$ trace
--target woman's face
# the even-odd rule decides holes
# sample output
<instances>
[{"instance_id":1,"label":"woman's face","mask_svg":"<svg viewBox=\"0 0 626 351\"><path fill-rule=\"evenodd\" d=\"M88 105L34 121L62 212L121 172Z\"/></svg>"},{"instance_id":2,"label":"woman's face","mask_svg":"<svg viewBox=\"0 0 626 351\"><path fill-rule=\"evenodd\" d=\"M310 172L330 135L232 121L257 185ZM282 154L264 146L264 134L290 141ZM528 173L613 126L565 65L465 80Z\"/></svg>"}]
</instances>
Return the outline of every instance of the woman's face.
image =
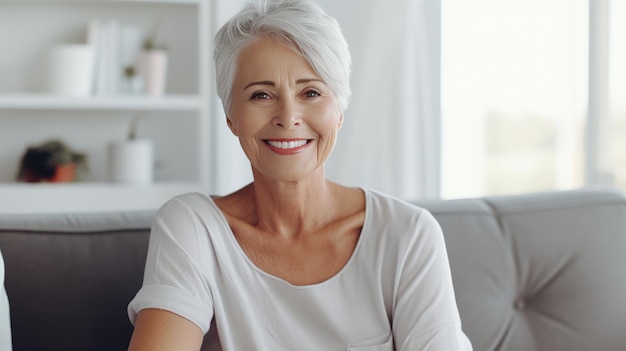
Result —
<instances>
[{"instance_id":1,"label":"woman's face","mask_svg":"<svg viewBox=\"0 0 626 351\"><path fill-rule=\"evenodd\" d=\"M238 138L255 171L278 180L289 181L297 181L320 169L323 173L323 165L334 146L337 133L341 126L343 117L334 94L315 72L305 59L277 39L264 37L245 48L240 55L232 93L232 103L227 116L230 129Z\"/></svg>"}]
</instances>

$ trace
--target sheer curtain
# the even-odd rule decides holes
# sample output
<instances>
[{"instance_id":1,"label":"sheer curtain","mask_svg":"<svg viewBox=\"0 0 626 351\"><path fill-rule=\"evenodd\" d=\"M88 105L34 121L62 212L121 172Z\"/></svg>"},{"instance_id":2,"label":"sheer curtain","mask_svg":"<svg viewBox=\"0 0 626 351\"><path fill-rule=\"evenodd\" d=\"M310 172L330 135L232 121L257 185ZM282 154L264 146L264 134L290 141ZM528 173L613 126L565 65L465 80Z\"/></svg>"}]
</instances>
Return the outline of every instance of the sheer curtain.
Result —
<instances>
[{"instance_id":1,"label":"sheer curtain","mask_svg":"<svg viewBox=\"0 0 626 351\"><path fill-rule=\"evenodd\" d=\"M435 197L439 196L440 151L440 0L317 0L340 24L349 43L353 61L351 84L353 92L352 102L346 112L344 125L339 135L336 147L326 166L327 177L347 185L371 188L404 198ZM222 112L215 130L216 149L215 176L217 193L232 191L250 180L249 164L227 132Z\"/></svg>"}]
</instances>

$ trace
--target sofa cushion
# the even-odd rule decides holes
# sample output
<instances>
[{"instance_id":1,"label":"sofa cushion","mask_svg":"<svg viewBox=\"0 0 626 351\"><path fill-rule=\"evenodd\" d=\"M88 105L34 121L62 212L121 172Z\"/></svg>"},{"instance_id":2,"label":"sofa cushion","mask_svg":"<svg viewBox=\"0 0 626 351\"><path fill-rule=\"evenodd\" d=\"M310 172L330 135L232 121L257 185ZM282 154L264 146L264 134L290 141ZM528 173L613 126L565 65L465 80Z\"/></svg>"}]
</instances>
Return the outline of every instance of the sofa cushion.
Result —
<instances>
[{"instance_id":1,"label":"sofa cushion","mask_svg":"<svg viewBox=\"0 0 626 351\"><path fill-rule=\"evenodd\" d=\"M14 350L125 350L128 346L133 327L128 320L126 306L141 286L148 242L150 215L107 214L93 215L75 215L31 216L5 218L0 220L0 248L5 256L6 268L6 289L9 296Z\"/></svg>"},{"instance_id":2,"label":"sofa cushion","mask_svg":"<svg viewBox=\"0 0 626 351\"><path fill-rule=\"evenodd\" d=\"M481 200L456 200L446 204L438 202L422 204L431 210L442 226L446 238L457 299L464 328L476 350L626 350L626 298L626 200L622 194L614 191L580 190L576 191L485 198Z\"/></svg>"},{"instance_id":3,"label":"sofa cushion","mask_svg":"<svg viewBox=\"0 0 626 351\"><path fill-rule=\"evenodd\" d=\"M502 311L510 311L510 296L514 295L514 288L509 281L515 274L515 268L507 241L501 234L499 224L493 210L485 201L477 199L467 200L453 200L443 203L439 201L423 202L419 204L431 211L443 229L449 257L459 312L461 316L464 330L472 342L475 350L494 350L493 342L502 336L502 328L507 323L508 315Z\"/></svg>"}]
</instances>

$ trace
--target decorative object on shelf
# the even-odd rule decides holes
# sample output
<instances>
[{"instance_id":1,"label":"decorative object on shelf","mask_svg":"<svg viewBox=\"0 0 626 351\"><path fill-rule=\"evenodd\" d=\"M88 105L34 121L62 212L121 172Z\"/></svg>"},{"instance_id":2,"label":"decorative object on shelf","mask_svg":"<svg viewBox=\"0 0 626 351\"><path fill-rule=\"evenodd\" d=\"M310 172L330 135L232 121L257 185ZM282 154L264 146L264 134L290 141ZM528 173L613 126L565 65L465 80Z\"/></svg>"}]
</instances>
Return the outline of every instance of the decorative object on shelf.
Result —
<instances>
[{"instance_id":1,"label":"decorative object on shelf","mask_svg":"<svg viewBox=\"0 0 626 351\"><path fill-rule=\"evenodd\" d=\"M87 171L87 157L85 154L72 151L66 144L59 140L49 140L39 145L28 147L21 159L19 170L15 180L22 182L72 182L81 179Z\"/></svg>"},{"instance_id":2,"label":"decorative object on shelf","mask_svg":"<svg viewBox=\"0 0 626 351\"><path fill-rule=\"evenodd\" d=\"M165 92L168 62L168 50L163 46L156 46L154 37L150 37L144 42L143 51L140 53L138 66L139 72L142 78L144 91L147 95L154 96L162 96Z\"/></svg>"},{"instance_id":3,"label":"decorative object on shelf","mask_svg":"<svg viewBox=\"0 0 626 351\"><path fill-rule=\"evenodd\" d=\"M150 184L153 180L153 146L150 140L137 138L137 129L140 118L136 117L132 123L127 139L122 141L112 142L109 146L110 180L116 182L136 184Z\"/></svg>"},{"instance_id":4,"label":"decorative object on shelf","mask_svg":"<svg viewBox=\"0 0 626 351\"><path fill-rule=\"evenodd\" d=\"M94 48L90 45L82 44L65 44L54 47L48 52L46 74L45 90L50 93L58 95L82 97L90 96L92 92L95 56Z\"/></svg>"}]
</instances>

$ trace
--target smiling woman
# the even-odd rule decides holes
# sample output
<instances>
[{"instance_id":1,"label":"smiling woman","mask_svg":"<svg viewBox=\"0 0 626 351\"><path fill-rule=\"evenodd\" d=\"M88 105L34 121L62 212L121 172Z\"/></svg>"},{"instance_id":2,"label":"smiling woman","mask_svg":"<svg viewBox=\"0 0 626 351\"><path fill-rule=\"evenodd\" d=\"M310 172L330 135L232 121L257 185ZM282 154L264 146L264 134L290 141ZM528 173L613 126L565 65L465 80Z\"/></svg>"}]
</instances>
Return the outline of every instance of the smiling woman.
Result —
<instances>
[{"instance_id":1,"label":"smiling woman","mask_svg":"<svg viewBox=\"0 0 626 351\"><path fill-rule=\"evenodd\" d=\"M223 350L350 350L365 347L378 350L471 350L471 346L461 327L441 228L428 211L376 191L340 185L325 178L325 164L335 144L350 94L349 83L350 56L338 24L315 3L308 0L275 0L250 3L217 33L215 55L219 89L230 130L238 139L252 169L254 182L223 197L194 193L177 196L162 207L153 223L143 287L129 305L129 315L135 327L129 350L198 350L214 319Z\"/></svg>"},{"instance_id":2,"label":"smiling woman","mask_svg":"<svg viewBox=\"0 0 626 351\"><path fill-rule=\"evenodd\" d=\"M332 91L304 58L281 40L271 36L262 36L241 51L237 68L237 75L233 85L231 105L227 112L227 123L231 130L239 139L245 153L252 165L253 174L256 180L263 175L290 181L303 179L313 172L323 172L323 166L335 144L337 133L341 126L343 118L337 99ZM277 158L276 155L285 156L298 154L298 158ZM296 141L299 146L295 149Z\"/></svg>"}]
</instances>

